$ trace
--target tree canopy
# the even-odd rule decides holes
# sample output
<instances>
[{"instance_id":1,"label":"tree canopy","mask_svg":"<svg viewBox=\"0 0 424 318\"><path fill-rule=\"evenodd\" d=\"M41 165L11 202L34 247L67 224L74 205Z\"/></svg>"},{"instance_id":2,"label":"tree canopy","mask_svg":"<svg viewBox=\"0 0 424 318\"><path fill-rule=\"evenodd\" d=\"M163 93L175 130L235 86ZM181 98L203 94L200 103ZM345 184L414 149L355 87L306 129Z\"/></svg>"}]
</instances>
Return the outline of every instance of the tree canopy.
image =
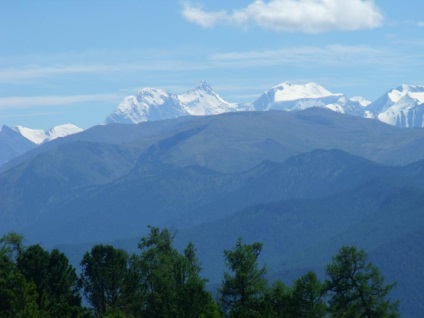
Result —
<instances>
[{"instance_id":1,"label":"tree canopy","mask_svg":"<svg viewBox=\"0 0 424 318\"><path fill-rule=\"evenodd\" d=\"M231 317L302 318L345 317L360 318L399 317L398 302L389 298L390 291L395 287L395 283L386 284L378 268L367 260L367 253L354 247L343 246L327 267L327 278L322 282L314 272L308 272L294 281L291 287L278 280L269 285L265 277L266 269L257 262L262 250L262 243L246 244L239 238L234 247L223 252L228 270L224 275L219 294L219 300L215 301L206 287L207 280L200 275L202 269L193 244L189 242L181 253L173 245L174 235L169 230L150 226L150 232L138 243L139 253L130 255L126 252L111 245L96 245L83 255L81 262L81 273L79 278L64 254L57 249L47 251L38 244L27 246L23 245L23 237L13 232L0 239L0 318L46 318L60 317L71 318L107 317L112 318L159 317L206 318ZM86 308L81 305L82 294L90 306Z\"/></svg>"}]
</instances>

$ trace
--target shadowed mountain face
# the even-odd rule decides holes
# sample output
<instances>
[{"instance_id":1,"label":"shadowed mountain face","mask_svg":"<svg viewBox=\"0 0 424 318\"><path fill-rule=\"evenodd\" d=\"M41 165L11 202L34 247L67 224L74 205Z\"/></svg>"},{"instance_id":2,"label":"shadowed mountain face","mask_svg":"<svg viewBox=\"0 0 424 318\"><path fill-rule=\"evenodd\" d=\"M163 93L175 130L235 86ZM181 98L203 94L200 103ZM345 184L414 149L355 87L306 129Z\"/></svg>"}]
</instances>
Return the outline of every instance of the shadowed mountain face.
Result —
<instances>
[{"instance_id":1,"label":"shadowed mountain face","mask_svg":"<svg viewBox=\"0 0 424 318\"><path fill-rule=\"evenodd\" d=\"M36 146L35 144L24 137L18 132L4 125L0 131L0 166L1 166L13 158L25 153Z\"/></svg>"},{"instance_id":2,"label":"shadowed mountain face","mask_svg":"<svg viewBox=\"0 0 424 318\"><path fill-rule=\"evenodd\" d=\"M361 118L342 115L323 109L309 109L294 113L276 112L235 113L209 117L195 117L135 125L113 125L101 126L43 145L10 163L7 170L0 175L0 193L2 230L31 228L32 232L43 233L43 227L32 226L33 222L50 224L56 219L58 229L63 226L56 239L60 242L68 230L70 239L77 239L70 229L73 221L76 229L82 222L87 227L101 219L104 213L110 214L109 219L120 218L113 238L119 238L122 232L128 235L127 224L133 224L135 235L139 227L149 223L177 222L181 225L187 226L218 218L250 205L287 199L321 197L352 188L386 172L386 168L347 153L384 163L403 164L424 158L424 130L404 130ZM83 232L82 240L90 240L93 231ZM341 151L314 151L314 149L334 149ZM111 235L115 231L104 231L105 235Z\"/></svg>"},{"instance_id":3,"label":"shadowed mountain face","mask_svg":"<svg viewBox=\"0 0 424 318\"><path fill-rule=\"evenodd\" d=\"M207 117L188 117L165 121L135 125L113 125L101 126L43 145L6 165L0 177L0 234L13 230L23 233L28 240L50 246L91 242L107 242L130 239L123 247L132 248L149 225L166 226L180 230L177 237L179 245L191 239L196 245L207 276L213 282L219 281L223 266L222 250L232 246L239 235L247 241L257 240L264 243L263 258L268 265L271 277L291 279L290 273L298 273L311 268L319 271L341 245L350 244L365 248L389 273L390 278L401 280L402 271L419 271L404 263L397 272L388 262L402 247L412 245L424 226L423 212L424 184L424 130L404 130L362 118L343 115L323 109L310 109L297 112L246 112ZM418 285L411 281L400 289L401 295L424 294ZM420 264L424 261L415 248L404 255ZM396 246L392 253L387 244Z\"/></svg>"},{"instance_id":4,"label":"shadowed mountain face","mask_svg":"<svg viewBox=\"0 0 424 318\"><path fill-rule=\"evenodd\" d=\"M183 117L177 119L143 123L136 125L113 124L94 127L81 133L47 143L31 151L2 167L2 172L16 165L61 144L85 141L119 145L126 144L139 147L141 152L161 140L172 140L173 136L189 131L197 131L183 140L175 140L175 144L162 161L178 166L198 165L222 172L239 172L249 169L265 160L282 162L291 156L316 149L340 149L355 155L384 164L397 165L407 164L424 158L424 131L420 129L404 130L367 119L339 114L325 109L314 108L296 112L271 111L267 112L244 112L202 117Z\"/></svg>"}]
</instances>

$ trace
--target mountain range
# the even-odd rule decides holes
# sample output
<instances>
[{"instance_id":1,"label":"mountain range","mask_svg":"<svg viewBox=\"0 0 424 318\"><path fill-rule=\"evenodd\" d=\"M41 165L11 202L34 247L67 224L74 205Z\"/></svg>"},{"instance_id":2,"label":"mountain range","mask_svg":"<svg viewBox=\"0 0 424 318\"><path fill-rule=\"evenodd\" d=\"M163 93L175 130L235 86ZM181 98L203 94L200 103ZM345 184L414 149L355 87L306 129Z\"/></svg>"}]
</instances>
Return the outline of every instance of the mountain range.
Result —
<instances>
[{"instance_id":1,"label":"mountain range","mask_svg":"<svg viewBox=\"0 0 424 318\"><path fill-rule=\"evenodd\" d=\"M404 129L372 119L413 98L419 110L420 87L404 86L392 91L373 103L332 93L315 84L300 86L284 83L273 88L255 102L244 106L227 103L204 82L184 95L175 95L152 89L133 99L127 111L140 106L139 123L130 125L116 123L125 112L116 115L114 124L100 125L37 145L22 135L29 130L3 127L0 140L0 151L22 154L0 165L0 236L10 231L21 232L29 243L40 243L49 248L60 246L77 266L84 252L96 243L110 243L134 252L138 239L148 231L147 225L168 227L177 233L176 244L181 247L192 240L211 285L218 284L224 270L223 250L231 248L239 236L247 242L259 241L265 243L261 260L267 264L269 277L288 282L311 269L322 274L326 265L342 244L364 248L389 281L398 280L398 286L393 295L401 300L401 313L408 317L420 317L424 307L424 284L421 273L424 261L421 244L424 234L424 129ZM182 116L166 111L178 106ZM167 114L168 119L156 120L158 114ZM155 113L148 102L162 111ZM357 111L364 115L350 116Z\"/></svg>"},{"instance_id":2,"label":"mountain range","mask_svg":"<svg viewBox=\"0 0 424 318\"><path fill-rule=\"evenodd\" d=\"M397 295L402 299L414 299L414 304L424 303L422 286L414 277L424 265L424 258L415 240L423 236L424 160L424 129L403 129L365 118L343 114L323 108L308 108L297 112L271 111L234 112L207 116L185 116L168 120L144 122L137 125L114 124L97 126L78 133L44 143L2 166L0 176L0 235L12 230L23 233L29 242L37 242L49 247L61 245L71 255L76 255L73 263L77 265L85 248L96 242L117 242L130 251L136 244L137 238L146 233L147 225L166 226L178 230L177 240L182 247L189 239L195 243L207 277L216 283L225 268L221 251L231 247L237 237L242 236L247 241L260 241L264 243L263 258L269 269L269 275L288 281L299 273L312 269L319 272L342 244L352 244L366 249L376 263L387 270L387 278L399 280ZM415 264L401 263L394 268L391 263L398 253ZM417 318L417 307L409 304L401 310Z\"/></svg>"},{"instance_id":3,"label":"mountain range","mask_svg":"<svg viewBox=\"0 0 424 318\"><path fill-rule=\"evenodd\" d=\"M293 84L286 82L273 87L265 92L252 103L243 103L239 104L227 102L220 96L205 82L201 82L197 87L180 96L159 89L147 88L141 90L135 95L126 97L112 114L106 118L105 123L133 123L174 118L191 115L198 116L240 111L260 111L275 110L294 111L314 107L321 107L342 113L362 117L376 119L388 124L404 128L424 127L424 86L410 85L402 85L389 91L374 102L370 102L361 97L349 98L342 94L335 94L315 83L309 83L302 85Z\"/></svg>"},{"instance_id":4,"label":"mountain range","mask_svg":"<svg viewBox=\"0 0 424 318\"><path fill-rule=\"evenodd\" d=\"M136 124L142 122L177 118L183 116L196 116L213 115L230 112L279 110L290 111L296 111L313 107L326 108L337 112L360 117L375 119L391 125L405 128L424 127L424 86L412 85L403 85L389 91L372 103L361 97L355 97L349 98L342 94L336 94L315 83L300 85L285 82L275 86L265 92L252 103L231 103L226 101L209 86L206 82L202 81L199 85L184 94L178 95L154 88L144 88L134 95L126 97L105 120L106 124L117 123ZM22 154L27 150L40 144L57 138L80 132L83 129L71 124L57 126L46 131L17 126L13 129L25 138L14 137L12 146L10 136L11 127L3 126L0 136L0 166L13 158ZM27 140L31 141L34 145L28 144Z\"/></svg>"}]
</instances>

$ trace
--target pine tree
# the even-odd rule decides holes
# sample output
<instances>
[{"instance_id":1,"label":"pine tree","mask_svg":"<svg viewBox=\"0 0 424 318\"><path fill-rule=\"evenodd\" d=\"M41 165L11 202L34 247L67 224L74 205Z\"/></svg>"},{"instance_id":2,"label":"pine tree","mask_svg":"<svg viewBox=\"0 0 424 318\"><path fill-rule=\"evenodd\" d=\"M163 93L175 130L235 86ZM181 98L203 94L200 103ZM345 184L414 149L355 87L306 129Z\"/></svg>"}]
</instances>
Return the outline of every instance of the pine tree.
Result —
<instances>
[{"instance_id":1,"label":"pine tree","mask_svg":"<svg viewBox=\"0 0 424 318\"><path fill-rule=\"evenodd\" d=\"M259 268L257 260L262 248L262 243L244 244L239 238L233 250L225 250L224 253L226 260L226 264L231 273L225 273L220 292L220 298L222 307L225 314L234 317L258 317L259 299L263 294L266 289L266 280L264 279L265 267Z\"/></svg>"},{"instance_id":2,"label":"pine tree","mask_svg":"<svg viewBox=\"0 0 424 318\"><path fill-rule=\"evenodd\" d=\"M329 278L326 282L327 289L330 295L329 304L329 310L332 317L362 317L366 318L383 317L398 317L398 302L393 302L387 298L388 294L394 287L396 283L388 284L384 284L384 279L377 267L366 261L367 255L363 250L358 250L354 247L345 247L341 248L337 255L333 258L332 263L327 266L327 273Z\"/></svg>"}]
</instances>

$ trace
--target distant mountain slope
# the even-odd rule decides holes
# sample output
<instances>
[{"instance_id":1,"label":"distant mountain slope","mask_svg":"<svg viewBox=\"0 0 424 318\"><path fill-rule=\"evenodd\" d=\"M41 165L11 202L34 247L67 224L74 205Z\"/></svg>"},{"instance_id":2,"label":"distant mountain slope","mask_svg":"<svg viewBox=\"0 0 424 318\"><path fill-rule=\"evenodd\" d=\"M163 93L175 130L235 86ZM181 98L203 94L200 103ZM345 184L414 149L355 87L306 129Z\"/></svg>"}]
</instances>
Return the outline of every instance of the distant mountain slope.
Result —
<instances>
[{"instance_id":1,"label":"distant mountain slope","mask_svg":"<svg viewBox=\"0 0 424 318\"><path fill-rule=\"evenodd\" d=\"M36 220L47 224L32 230L43 229L39 234L44 235L44 229L55 222L66 227L58 233L58 242L74 220L76 228L86 218L85 225L91 227L94 220L116 220L116 237L128 232L127 226L135 226L135 232L141 222L176 222L186 226L225 215L248 205L292 198L320 197L355 186L382 172L380 166L363 159L350 159L343 152L387 164L403 164L424 158L424 130L404 130L362 118L343 115L324 109L314 108L296 112L243 112L201 117L186 117L155 123L144 123L137 125L104 125L42 145L10 163L0 176L0 217L4 228L12 229L15 225L24 226ZM95 226L90 231L80 231L86 239L102 228ZM405 178L411 183L411 170L405 170ZM321 148L330 152L313 151ZM127 215L122 215L120 211L126 211ZM307 152L299 157L292 157ZM203 213L198 213L201 206ZM111 215L105 219L104 214ZM107 230L109 236L113 231Z\"/></svg>"},{"instance_id":2,"label":"distant mountain slope","mask_svg":"<svg viewBox=\"0 0 424 318\"><path fill-rule=\"evenodd\" d=\"M268 273L273 279L278 278L287 283L310 270L315 270L320 274L340 247L344 245L353 245L366 250L370 255L370 260L381 269L387 281L397 281L398 285L392 296L400 299L402 314L408 317L420 317L422 313L422 304L424 300L421 270L424 260L420 243L423 236L424 222L423 206L424 202L424 183L418 188L402 185L398 185L394 176L381 176L372 182L368 182L353 189L317 199L300 199L252 206L220 220L207 223L191 229L183 230L178 232L180 245L184 246L189 240L193 241L199 252L199 258L205 266L205 276L210 277L212 282L220 282L224 268L223 250L231 248L239 236L247 242L259 241L265 245L260 259L267 264ZM423 178L420 173L416 178ZM128 246L134 243L127 241Z\"/></svg>"},{"instance_id":3,"label":"distant mountain slope","mask_svg":"<svg viewBox=\"0 0 424 318\"><path fill-rule=\"evenodd\" d=\"M190 240L195 244L199 258L204 268L204 275L210 279L212 284L219 284L224 270L223 250L232 248L237 238L242 237L245 242L259 241L265 244L259 260L267 264L268 274L272 279L279 278L289 285L293 279L310 270L316 270L320 275L333 256L342 245L354 245L367 251L372 262L380 268L388 281L398 280L398 285L392 297L400 297L402 313L409 317L420 317L424 294L420 271L424 261L421 244L424 226L424 161L404 167L384 167L336 150L328 151L317 150L286 161L287 165L283 168L266 164L269 170L256 176L236 176L241 193L249 182L266 178L271 186L259 192L265 201L268 189L277 186L281 180L273 180L271 174L284 173L288 166L298 167L289 172L293 174L282 188L294 187L293 193L288 195L281 191L281 198L287 198L276 202L262 203L247 206L224 216L215 205L218 218L190 228L180 227L176 221L155 224L168 226L177 232L177 245L182 249ZM172 178L163 180L162 186L170 184L170 180L182 180L176 194L188 202L200 193L210 193L219 179L221 184L235 184L233 179L223 175L219 176L210 171L203 170L199 175L198 168L193 167L179 172ZM153 211L164 213L176 213L182 204L176 204L173 209L152 210L152 215L144 214L148 209L145 200L151 193L139 197L138 214L135 208L131 219L135 224L127 224L126 229L140 231L133 239L119 240L118 246L133 252L146 227L137 228L143 221L149 223L156 215ZM95 228L97 234L112 238L117 228L122 226L122 214L115 220L112 214L102 206L103 213L114 226L101 230L105 221L101 220ZM332 188L326 195L311 198L309 193L302 191L303 185L315 179L317 183L311 183L311 187ZM316 176L309 177L307 173L302 176L295 177L294 173L308 167L311 162L329 159L314 166L323 168L316 171ZM210 186L206 192L201 191L192 196L194 188L199 190L200 174ZM200 206L190 216L200 218L205 214L214 212ZM124 189L142 193L153 185L134 189L135 182ZM82 212L75 217L87 231L87 217L81 218ZM166 189L157 200L164 200L169 203ZM125 206L121 203L122 211L132 210L127 200ZM357 174L356 180L347 177L356 170ZM232 198L240 205L241 197L236 195ZM250 198L252 192L246 191L244 199ZM290 200L296 190L301 193ZM261 189L261 183L257 183L257 190ZM191 177L187 179L187 171L190 171ZM316 177L321 173L321 183ZM72 232L81 235L75 228ZM61 228L49 233L65 230ZM98 220L98 215L91 215ZM341 188L338 192L337 183Z\"/></svg>"},{"instance_id":4,"label":"distant mountain slope","mask_svg":"<svg viewBox=\"0 0 424 318\"><path fill-rule=\"evenodd\" d=\"M246 172L229 174L223 174L197 166L177 167L155 160L168 152L167 145L153 145L142 153L134 167L130 169L133 155L129 156L117 146L102 146L81 143L79 153L87 152L84 157L92 172L76 161L65 170L61 161L63 150L72 151L73 147L64 144L56 156L53 152L38 156L30 165L19 166L0 175L0 200L3 210L0 215L3 227L19 226L31 239L42 240L48 228L49 236L44 238L49 242L82 242L92 240L117 239L137 234L141 224L169 224L186 227L221 218L250 205L287 199L317 198L348 190L371 181L376 177L390 175L399 179L397 171L404 168L388 168L338 150L318 150L291 158L282 163L266 163ZM119 170L123 154L128 168ZM415 174L407 177L409 183L417 178ZM100 158L106 155L110 157L104 164ZM101 163L98 169L93 169L93 165ZM405 176L408 169L400 175ZM48 157L50 162L44 163Z\"/></svg>"},{"instance_id":5,"label":"distant mountain slope","mask_svg":"<svg viewBox=\"0 0 424 318\"><path fill-rule=\"evenodd\" d=\"M82 131L82 129L72 124L66 124L64 125L56 126L47 131L30 129L22 126L17 126L13 129L4 125L0 132L0 167L9 161L21 155L34 148L41 143L74 134Z\"/></svg>"},{"instance_id":6,"label":"distant mountain slope","mask_svg":"<svg viewBox=\"0 0 424 318\"><path fill-rule=\"evenodd\" d=\"M10 128L5 125L4 124L0 132L0 167L8 161L28 151L37 145L32 142L24 137L18 132Z\"/></svg>"},{"instance_id":7,"label":"distant mountain slope","mask_svg":"<svg viewBox=\"0 0 424 318\"><path fill-rule=\"evenodd\" d=\"M316 149L339 149L367 159L390 165L407 164L424 158L424 130L404 130L367 119L341 114L324 109L312 108L301 111L293 112L270 111L266 112L246 112L228 113L215 116L193 116L155 122L147 122L136 125L107 125L97 126L80 133L52 141L35 149L5 165L2 172L48 149L52 149L60 144L71 143L77 140L104 143L137 145L140 149L144 149L159 141L188 130L198 131L177 144L161 159L166 163L178 166L187 165L198 165L222 172L244 171L265 160L282 161L291 156Z\"/></svg>"},{"instance_id":8,"label":"distant mountain slope","mask_svg":"<svg viewBox=\"0 0 424 318\"><path fill-rule=\"evenodd\" d=\"M31 224L43 215L44 211L72 189L92 185L97 185L109 182L128 172L131 168L138 153L128 146L121 146L80 142L65 144L36 156L35 158L7 171L0 176L0 211L1 225L0 229L1 233ZM59 210L54 212L60 214Z\"/></svg>"}]
</instances>

